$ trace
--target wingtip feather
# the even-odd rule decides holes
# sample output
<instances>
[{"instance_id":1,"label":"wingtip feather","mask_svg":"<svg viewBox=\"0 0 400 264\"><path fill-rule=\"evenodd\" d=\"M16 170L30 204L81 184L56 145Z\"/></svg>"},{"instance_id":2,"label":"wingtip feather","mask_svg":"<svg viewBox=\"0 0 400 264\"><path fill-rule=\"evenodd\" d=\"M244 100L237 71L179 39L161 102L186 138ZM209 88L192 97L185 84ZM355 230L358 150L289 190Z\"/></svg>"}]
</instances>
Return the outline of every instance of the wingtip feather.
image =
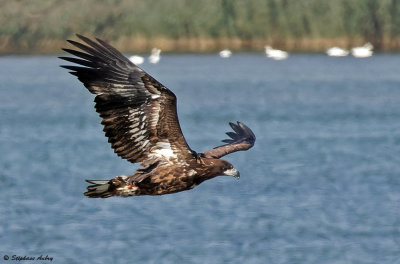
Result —
<instances>
[{"instance_id":1,"label":"wingtip feather","mask_svg":"<svg viewBox=\"0 0 400 264\"><path fill-rule=\"evenodd\" d=\"M254 134L251 129L241 122L237 120L237 124L233 123L234 122L229 122L229 124L234 131L235 132L226 132L226 133L231 139L226 139L222 140L222 142L230 144L230 143L234 143L236 141L246 139L249 143L254 144L256 138Z\"/></svg>"}]
</instances>

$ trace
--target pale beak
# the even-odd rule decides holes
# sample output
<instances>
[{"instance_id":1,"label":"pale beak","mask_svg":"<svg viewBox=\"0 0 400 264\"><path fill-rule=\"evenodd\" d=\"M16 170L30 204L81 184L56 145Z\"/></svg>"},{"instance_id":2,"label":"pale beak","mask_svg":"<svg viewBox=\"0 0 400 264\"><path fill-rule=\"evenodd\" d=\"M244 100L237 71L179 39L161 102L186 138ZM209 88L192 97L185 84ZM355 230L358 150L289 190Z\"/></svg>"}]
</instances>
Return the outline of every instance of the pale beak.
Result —
<instances>
[{"instance_id":1,"label":"pale beak","mask_svg":"<svg viewBox=\"0 0 400 264\"><path fill-rule=\"evenodd\" d=\"M240 177L240 174L238 170L234 168L228 170L226 170L223 175L230 176L232 176L236 178L237 179L241 178Z\"/></svg>"}]
</instances>

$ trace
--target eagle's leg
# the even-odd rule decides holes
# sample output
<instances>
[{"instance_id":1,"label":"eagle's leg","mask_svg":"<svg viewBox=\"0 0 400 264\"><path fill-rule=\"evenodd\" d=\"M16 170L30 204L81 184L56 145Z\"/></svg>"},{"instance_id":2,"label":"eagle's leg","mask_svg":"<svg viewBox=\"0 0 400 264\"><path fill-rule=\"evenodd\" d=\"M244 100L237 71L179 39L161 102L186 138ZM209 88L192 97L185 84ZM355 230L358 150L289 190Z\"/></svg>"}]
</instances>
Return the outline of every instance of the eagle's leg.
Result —
<instances>
[{"instance_id":1,"label":"eagle's leg","mask_svg":"<svg viewBox=\"0 0 400 264\"><path fill-rule=\"evenodd\" d=\"M128 189L130 189L137 188L136 184L132 183L134 184L131 184L127 185Z\"/></svg>"}]
</instances>

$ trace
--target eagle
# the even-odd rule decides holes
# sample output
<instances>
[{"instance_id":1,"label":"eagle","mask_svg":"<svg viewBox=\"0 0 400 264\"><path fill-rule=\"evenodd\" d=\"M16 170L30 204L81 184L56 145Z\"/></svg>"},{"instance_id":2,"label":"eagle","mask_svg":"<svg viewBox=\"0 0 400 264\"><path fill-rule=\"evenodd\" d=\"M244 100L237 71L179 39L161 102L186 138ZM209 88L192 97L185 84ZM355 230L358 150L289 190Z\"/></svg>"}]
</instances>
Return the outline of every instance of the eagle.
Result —
<instances>
[{"instance_id":1,"label":"eagle","mask_svg":"<svg viewBox=\"0 0 400 264\"><path fill-rule=\"evenodd\" d=\"M251 129L241 122L229 123L233 131L225 133L231 138L223 140L224 144L202 153L198 153L189 147L181 130L177 114L177 99L174 93L132 62L119 51L106 42L98 38L90 38L77 34L80 41L66 40L75 47L62 49L74 57L63 56L58 58L74 63L74 65L61 65L61 67L68 69L72 75L76 76L91 93L95 95L95 108L102 119L103 130L115 153L122 158L134 163L138 163L142 166L129 176L121 175L109 180L85 180L90 184L84 195L90 198L107 198L113 196L163 195L191 189L203 182L218 176L227 176L240 177L239 171L230 163L220 158L232 152L247 150L254 145L256 138Z\"/></svg>"}]
</instances>

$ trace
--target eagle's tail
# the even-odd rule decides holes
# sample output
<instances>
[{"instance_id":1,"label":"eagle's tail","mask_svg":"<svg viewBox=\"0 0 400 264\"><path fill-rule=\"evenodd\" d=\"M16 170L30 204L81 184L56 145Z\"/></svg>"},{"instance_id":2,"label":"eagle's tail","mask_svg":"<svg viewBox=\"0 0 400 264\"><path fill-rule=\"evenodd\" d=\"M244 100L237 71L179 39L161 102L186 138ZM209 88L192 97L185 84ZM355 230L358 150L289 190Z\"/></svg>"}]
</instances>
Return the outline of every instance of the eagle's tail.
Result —
<instances>
[{"instance_id":1,"label":"eagle's tail","mask_svg":"<svg viewBox=\"0 0 400 264\"><path fill-rule=\"evenodd\" d=\"M127 180L128 176L118 176L113 179L109 180L86 180L87 182L92 184L87 187L87 192L84 193L84 195L90 198L107 198L113 196L123 196L127 197L128 196L137 195L138 187L134 184L128 184Z\"/></svg>"}]
</instances>

